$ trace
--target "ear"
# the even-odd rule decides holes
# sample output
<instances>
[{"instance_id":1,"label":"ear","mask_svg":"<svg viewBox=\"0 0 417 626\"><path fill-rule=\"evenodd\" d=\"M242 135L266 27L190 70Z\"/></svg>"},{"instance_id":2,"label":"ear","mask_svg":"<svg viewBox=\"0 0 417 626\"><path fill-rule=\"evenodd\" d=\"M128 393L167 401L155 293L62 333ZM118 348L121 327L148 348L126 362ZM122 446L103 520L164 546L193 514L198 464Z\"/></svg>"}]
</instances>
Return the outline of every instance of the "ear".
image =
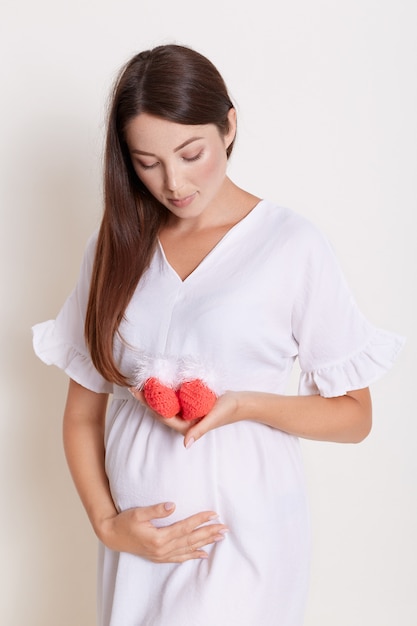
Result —
<instances>
[{"instance_id":1,"label":"ear","mask_svg":"<svg viewBox=\"0 0 417 626\"><path fill-rule=\"evenodd\" d=\"M228 148L235 138L236 134L237 126L237 119L236 110L232 107L229 111L227 116L228 120L229 129L224 138L225 145L226 149Z\"/></svg>"}]
</instances>

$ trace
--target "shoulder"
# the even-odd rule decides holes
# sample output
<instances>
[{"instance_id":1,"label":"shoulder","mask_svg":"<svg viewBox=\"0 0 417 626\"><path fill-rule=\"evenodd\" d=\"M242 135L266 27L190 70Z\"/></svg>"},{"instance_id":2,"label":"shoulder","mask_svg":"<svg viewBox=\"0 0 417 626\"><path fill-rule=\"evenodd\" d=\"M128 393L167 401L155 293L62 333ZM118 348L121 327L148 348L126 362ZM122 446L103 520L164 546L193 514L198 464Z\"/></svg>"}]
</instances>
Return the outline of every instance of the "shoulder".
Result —
<instances>
[{"instance_id":1,"label":"shoulder","mask_svg":"<svg viewBox=\"0 0 417 626\"><path fill-rule=\"evenodd\" d=\"M306 252L321 247L328 248L329 244L327 239L323 232L311 221L304 216L291 209L268 200L263 200L259 206L257 226L263 233L265 238L273 244L288 245L295 246L300 254L303 250Z\"/></svg>"},{"instance_id":2,"label":"shoulder","mask_svg":"<svg viewBox=\"0 0 417 626\"><path fill-rule=\"evenodd\" d=\"M85 257L86 255L90 256L94 256L96 250L99 233L99 229L97 228L88 238L86 243L85 250Z\"/></svg>"},{"instance_id":3,"label":"shoulder","mask_svg":"<svg viewBox=\"0 0 417 626\"><path fill-rule=\"evenodd\" d=\"M99 231L97 228L88 238L85 246L84 255L84 262L89 263L87 264L92 264L94 260L97 248L97 244L99 235Z\"/></svg>"},{"instance_id":4,"label":"shoulder","mask_svg":"<svg viewBox=\"0 0 417 626\"><path fill-rule=\"evenodd\" d=\"M91 276L95 258L97 246L98 236L98 229L91 234L87 240L85 247L80 270L80 280L85 280L83 281L89 282Z\"/></svg>"}]
</instances>

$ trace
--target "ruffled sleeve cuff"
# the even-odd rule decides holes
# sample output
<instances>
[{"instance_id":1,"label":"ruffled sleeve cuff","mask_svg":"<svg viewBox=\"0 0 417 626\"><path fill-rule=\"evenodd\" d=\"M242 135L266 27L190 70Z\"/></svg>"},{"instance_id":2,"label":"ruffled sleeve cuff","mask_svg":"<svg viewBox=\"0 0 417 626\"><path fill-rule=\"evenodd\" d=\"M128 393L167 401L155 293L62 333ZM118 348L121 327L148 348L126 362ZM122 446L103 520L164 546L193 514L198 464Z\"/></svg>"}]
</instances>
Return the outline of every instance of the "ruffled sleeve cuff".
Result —
<instances>
[{"instance_id":1,"label":"ruffled sleeve cuff","mask_svg":"<svg viewBox=\"0 0 417 626\"><path fill-rule=\"evenodd\" d=\"M345 395L347 392L367 387L387 372L392 366L405 342L405 338L384 330L376 329L363 349L355 353L345 360L307 372L302 371L300 375L299 388L299 395L310 395L319 394L325 397L335 397Z\"/></svg>"},{"instance_id":2,"label":"ruffled sleeve cuff","mask_svg":"<svg viewBox=\"0 0 417 626\"><path fill-rule=\"evenodd\" d=\"M54 365L66 372L68 376L84 387L97 393L112 393L113 389L113 385L104 379L95 368L88 354L85 354L76 347L68 342L58 331L54 320L50 320L36 325L32 327L33 339L33 346L36 354L46 365Z\"/></svg>"}]
</instances>

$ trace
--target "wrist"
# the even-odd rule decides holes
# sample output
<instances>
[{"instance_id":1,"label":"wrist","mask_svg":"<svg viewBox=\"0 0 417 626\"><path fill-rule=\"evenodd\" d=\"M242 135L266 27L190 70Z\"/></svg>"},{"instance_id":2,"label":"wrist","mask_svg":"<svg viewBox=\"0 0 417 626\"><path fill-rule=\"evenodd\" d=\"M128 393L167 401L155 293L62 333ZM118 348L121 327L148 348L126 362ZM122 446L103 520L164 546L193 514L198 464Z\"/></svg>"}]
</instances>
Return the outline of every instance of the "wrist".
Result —
<instances>
[{"instance_id":1,"label":"wrist","mask_svg":"<svg viewBox=\"0 0 417 626\"><path fill-rule=\"evenodd\" d=\"M258 394L257 392L247 391L238 391L240 392L235 392L237 421L253 420L256 419L257 412L258 398L257 399Z\"/></svg>"},{"instance_id":2,"label":"wrist","mask_svg":"<svg viewBox=\"0 0 417 626\"><path fill-rule=\"evenodd\" d=\"M238 393L238 409L239 419L244 420L249 420L259 422L267 425L271 425L271 416L276 420L279 413L279 408L281 405L281 400L282 396L266 392L256 391L243 391Z\"/></svg>"},{"instance_id":3,"label":"wrist","mask_svg":"<svg viewBox=\"0 0 417 626\"><path fill-rule=\"evenodd\" d=\"M92 525L94 532L99 540L106 545L108 544L112 531L113 522L118 513L114 507L110 509L102 512L93 516L90 516L90 521Z\"/></svg>"}]
</instances>

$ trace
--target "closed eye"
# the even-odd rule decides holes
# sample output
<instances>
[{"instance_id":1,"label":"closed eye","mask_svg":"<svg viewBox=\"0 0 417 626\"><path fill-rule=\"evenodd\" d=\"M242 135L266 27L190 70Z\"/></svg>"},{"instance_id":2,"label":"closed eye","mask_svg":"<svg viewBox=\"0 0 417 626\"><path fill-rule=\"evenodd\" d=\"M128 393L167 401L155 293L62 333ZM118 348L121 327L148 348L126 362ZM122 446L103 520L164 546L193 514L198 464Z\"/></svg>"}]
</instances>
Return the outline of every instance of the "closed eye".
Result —
<instances>
[{"instance_id":1,"label":"closed eye","mask_svg":"<svg viewBox=\"0 0 417 626\"><path fill-rule=\"evenodd\" d=\"M149 170L155 168L158 164L159 166L159 162L157 162L150 164L145 164L139 161L137 161L137 162L139 166L140 167L145 170Z\"/></svg>"},{"instance_id":2,"label":"closed eye","mask_svg":"<svg viewBox=\"0 0 417 626\"><path fill-rule=\"evenodd\" d=\"M202 150L195 155L191 157L182 157L184 161L189 162L193 162L198 160L203 156L203 152L205 151Z\"/></svg>"},{"instance_id":3,"label":"closed eye","mask_svg":"<svg viewBox=\"0 0 417 626\"><path fill-rule=\"evenodd\" d=\"M194 155L189 157L185 156L181 157L183 161L187 162L188 163L194 162L198 160L203 156L205 150L201 150L201 151ZM150 164L144 163L140 160L136 160L136 162L141 169L146 170L150 170L155 168L160 164L159 161Z\"/></svg>"}]
</instances>

